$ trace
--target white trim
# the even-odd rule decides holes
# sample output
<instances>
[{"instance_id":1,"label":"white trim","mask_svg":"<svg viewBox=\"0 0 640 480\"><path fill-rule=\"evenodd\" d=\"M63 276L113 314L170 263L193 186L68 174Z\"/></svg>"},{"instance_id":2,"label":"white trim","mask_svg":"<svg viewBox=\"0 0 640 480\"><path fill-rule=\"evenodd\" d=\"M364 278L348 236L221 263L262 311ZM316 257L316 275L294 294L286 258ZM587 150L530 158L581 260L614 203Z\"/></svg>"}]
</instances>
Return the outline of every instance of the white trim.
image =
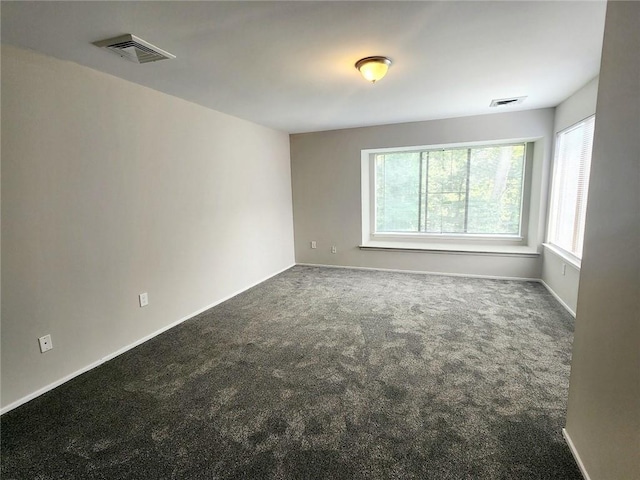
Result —
<instances>
[{"instance_id":1,"label":"white trim","mask_svg":"<svg viewBox=\"0 0 640 480\"><path fill-rule=\"evenodd\" d=\"M516 137L518 138L474 141L424 145L412 146L404 146L377 148L362 149L361 152L366 154L377 153L414 152L425 150L432 150L449 149L474 147L516 145L524 143L532 143L544 137Z\"/></svg>"},{"instance_id":2,"label":"white trim","mask_svg":"<svg viewBox=\"0 0 640 480\"><path fill-rule=\"evenodd\" d=\"M361 216L362 240L369 238L374 223L375 197L375 189L370 188L371 186L370 178L374 177L374 163L371 159L371 154L365 150L361 150Z\"/></svg>"},{"instance_id":3,"label":"white trim","mask_svg":"<svg viewBox=\"0 0 640 480\"><path fill-rule=\"evenodd\" d=\"M338 265L319 264L301 263L296 263L296 266L325 267L330 268L363 270L405 273L420 274L457 277L475 278L501 280L527 281L534 282L540 282L540 279L536 278L517 277L499 276L472 274L450 273L400 269L394 269L371 267L348 266Z\"/></svg>"},{"instance_id":4,"label":"white trim","mask_svg":"<svg viewBox=\"0 0 640 480\"><path fill-rule=\"evenodd\" d=\"M542 279L539 279L539 281L565 309L575 318L576 316L576 312L571 309L567 303L563 301L561 297Z\"/></svg>"},{"instance_id":5,"label":"white trim","mask_svg":"<svg viewBox=\"0 0 640 480\"><path fill-rule=\"evenodd\" d=\"M568 433L564 427L562 431L563 436L579 468L579 469L585 480L591 480L589 475L584 464L581 459L579 454Z\"/></svg>"},{"instance_id":6,"label":"white trim","mask_svg":"<svg viewBox=\"0 0 640 480\"><path fill-rule=\"evenodd\" d=\"M552 244L548 243L542 243L543 247L560 258L565 262L570 264L579 271L581 267L581 260L576 257L568 252L566 252L560 248Z\"/></svg>"},{"instance_id":7,"label":"white trim","mask_svg":"<svg viewBox=\"0 0 640 480\"><path fill-rule=\"evenodd\" d=\"M520 243L525 239L521 235L501 234L438 234L418 232L383 232L379 233L373 232L370 237L374 238L399 240L437 240L472 241L477 240L491 242L502 241L512 243Z\"/></svg>"},{"instance_id":8,"label":"white trim","mask_svg":"<svg viewBox=\"0 0 640 480\"><path fill-rule=\"evenodd\" d=\"M21 398L4 407L0 411L0 415L3 415L8 412L32 400L78 376L100 365L106 361L105 359L100 359L64 377Z\"/></svg>"},{"instance_id":9,"label":"white trim","mask_svg":"<svg viewBox=\"0 0 640 480\"><path fill-rule=\"evenodd\" d=\"M426 249L440 249L438 244L432 242L456 242L460 245L454 246L452 250L458 251L477 250L484 252L482 245L490 243L512 246L527 247L527 239L532 226L532 221L530 217L531 210L534 154L532 146L542 138L540 137L464 142L458 142L447 144L361 149L361 214L362 246L372 246L380 240L389 239L398 242L398 248L412 247L404 244L406 240L424 243ZM517 234L442 234L419 232L376 232L375 163L375 155L387 153L437 151L445 149L468 149L478 147L505 146L523 144L525 148L522 171L522 178L520 204L520 217L519 230Z\"/></svg>"},{"instance_id":10,"label":"white trim","mask_svg":"<svg viewBox=\"0 0 640 480\"><path fill-rule=\"evenodd\" d=\"M360 250L383 251L408 252L438 253L445 254L474 255L503 256L512 256L529 257L536 258L541 254L535 251L528 251L524 248L519 248L520 251L515 250L511 251L505 250L497 250L493 251L488 249L482 250L478 246L473 249L466 249L462 246L441 246L437 247L433 246L397 246L385 245L367 244L357 246Z\"/></svg>"},{"instance_id":11,"label":"white trim","mask_svg":"<svg viewBox=\"0 0 640 480\"><path fill-rule=\"evenodd\" d=\"M23 397L0 409L0 416L39 396L94 368L126 352L168 330L198 315L203 312L220 304L269 279L295 266L295 263L284 268L253 283L248 286L222 298L166 326L161 328L146 336L80 369L53 382L48 385L33 392Z\"/></svg>"}]
</instances>

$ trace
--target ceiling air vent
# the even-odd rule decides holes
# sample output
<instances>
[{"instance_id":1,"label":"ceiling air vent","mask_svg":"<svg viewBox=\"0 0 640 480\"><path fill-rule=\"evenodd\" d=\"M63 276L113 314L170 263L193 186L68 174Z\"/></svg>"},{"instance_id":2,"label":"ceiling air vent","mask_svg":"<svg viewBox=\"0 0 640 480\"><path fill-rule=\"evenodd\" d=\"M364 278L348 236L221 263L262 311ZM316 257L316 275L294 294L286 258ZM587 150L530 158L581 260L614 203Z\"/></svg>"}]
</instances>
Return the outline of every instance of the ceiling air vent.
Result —
<instances>
[{"instance_id":1,"label":"ceiling air vent","mask_svg":"<svg viewBox=\"0 0 640 480\"><path fill-rule=\"evenodd\" d=\"M524 96L522 97L516 97L500 99L495 99L491 101L490 106L491 107L498 107L502 106L520 104L528 97Z\"/></svg>"},{"instance_id":2,"label":"ceiling air vent","mask_svg":"<svg viewBox=\"0 0 640 480\"><path fill-rule=\"evenodd\" d=\"M109 50L130 61L141 64L167 59L173 59L177 57L131 34L127 34L116 37L92 43L95 45Z\"/></svg>"}]
</instances>

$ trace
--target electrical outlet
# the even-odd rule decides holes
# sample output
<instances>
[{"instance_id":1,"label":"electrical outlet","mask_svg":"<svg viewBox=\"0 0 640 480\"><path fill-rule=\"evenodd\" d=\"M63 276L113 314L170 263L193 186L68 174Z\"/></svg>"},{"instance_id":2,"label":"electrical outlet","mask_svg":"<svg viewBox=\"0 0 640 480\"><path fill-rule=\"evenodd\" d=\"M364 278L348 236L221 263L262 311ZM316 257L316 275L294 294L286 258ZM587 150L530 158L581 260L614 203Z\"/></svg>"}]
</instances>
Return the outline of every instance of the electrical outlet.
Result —
<instances>
[{"instance_id":1,"label":"electrical outlet","mask_svg":"<svg viewBox=\"0 0 640 480\"><path fill-rule=\"evenodd\" d=\"M38 339L41 353L45 353L45 352L50 350L53 348L51 336L50 334L43 336Z\"/></svg>"},{"instance_id":2,"label":"electrical outlet","mask_svg":"<svg viewBox=\"0 0 640 480\"><path fill-rule=\"evenodd\" d=\"M332 246L331 248L331 252L332 254L336 254L337 253L337 249L336 246Z\"/></svg>"},{"instance_id":3,"label":"electrical outlet","mask_svg":"<svg viewBox=\"0 0 640 480\"><path fill-rule=\"evenodd\" d=\"M317 244L316 241L311 241L311 247L312 249L316 249L317 248Z\"/></svg>"},{"instance_id":4,"label":"electrical outlet","mask_svg":"<svg viewBox=\"0 0 640 480\"><path fill-rule=\"evenodd\" d=\"M148 305L149 304L148 293L146 292L139 294L139 301L140 307L144 307Z\"/></svg>"},{"instance_id":5,"label":"electrical outlet","mask_svg":"<svg viewBox=\"0 0 640 480\"><path fill-rule=\"evenodd\" d=\"M562 275L565 276L566 274L566 264L563 263L562 268Z\"/></svg>"}]
</instances>

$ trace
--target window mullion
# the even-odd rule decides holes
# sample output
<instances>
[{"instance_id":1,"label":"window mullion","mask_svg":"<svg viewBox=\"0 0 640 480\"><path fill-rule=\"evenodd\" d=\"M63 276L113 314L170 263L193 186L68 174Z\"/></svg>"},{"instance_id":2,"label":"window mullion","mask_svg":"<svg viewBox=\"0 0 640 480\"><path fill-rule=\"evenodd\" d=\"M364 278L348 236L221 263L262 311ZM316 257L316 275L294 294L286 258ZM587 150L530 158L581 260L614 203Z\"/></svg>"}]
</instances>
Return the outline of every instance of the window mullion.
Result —
<instances>
[{"instance_id":1,"label":"window mullion","mask_svg":"<svg viewBox=\"0 0 640 480\"><path fill-rule=\"evenodd\" d=\"M470 172L471 149L467 149L466 177L465 196L465 200L464 223L464 233L467 233L468 229L468 220L469 198Z\"/></svg>"},{"instance_id":2,"label":"window mullion","mask_svg":"<svg viewBox=\"0 0 640 480\"><path fill-rule=\"evenodd\" d=\"M420 156L419 174L418 195L418 227L417 231L420 232L422 231L422 213L423 215L422 206L422 197L423 175L423 153L421 153Z\"/></svg>"},{"instance_id":3,"label":"window mullion","mask_svg":"<svg viewBox=\"0 0 640 480\"><path fill-rule=\"evenodd\" d=\"M425 191L424 198L424 223L423 221L424 228L424 232L428 231L427 221L428 223L428 210L429 202L428 198L429 194L429 179L430 157L430 152L426 152L422 152L424 156L426 153L426 168L423 177Z\"/></svg>"}]
</instances>

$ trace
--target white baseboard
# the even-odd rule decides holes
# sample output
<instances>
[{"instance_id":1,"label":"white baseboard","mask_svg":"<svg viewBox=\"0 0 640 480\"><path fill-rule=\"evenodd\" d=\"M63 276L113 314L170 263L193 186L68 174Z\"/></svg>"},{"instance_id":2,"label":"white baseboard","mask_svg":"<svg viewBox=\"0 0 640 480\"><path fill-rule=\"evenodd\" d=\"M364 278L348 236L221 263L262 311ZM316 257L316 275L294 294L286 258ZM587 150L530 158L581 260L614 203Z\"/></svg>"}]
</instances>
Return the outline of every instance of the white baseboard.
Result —
<instances>
[{"instance_id":1,"label":"white baseboard","mask_svg":"<svg viewBox=\"0 0 640 480\"><path fill-rule=\"evenodd\" d=\"M37 397L94 368L126 352L168 330L192 318L209 309L214 307L267 280L295 266L295 263L288 266L253 283L248 286L193 312L170 324L157 330L146 336L116 351L111 353L100 359L35 391L0 409L0 415L4 414Z\"/></svg>"},{"instance_id":2,"label":"white baseboard","mask_svg":"<svg viewBox=\"0 0 640 480\"><path fill-rule=\"evenodd\" d=\"M585 480L591 480L589 475L581 459L579 454L576 449L568 433L564 427L562 431L563 436L579 468L579 469Z\"/></svg>"},{"instance_id":3,"label":"white baseboard","mask_svg":"<svg viewBox=\"0 0 640 480\"><path fill-rule=\"evenodd\" d=\"M102 364L141 344L199 314L222 303L255 286L297 265L304 266L348 269L382 271L404 273L423 274L458 277L479 278L487 279L540 282L569 313L575 317L575 313L568 306L543 280L536 278L512 277L470 274L450 273L410 270L352 266L299 263L295 263L261 279L248 286L229 295L192 313L104 357L31 393L0 409L0 415L12 410L33 399ZM563 434L568 438L563 429Z\"/></svg>"},{"instance_id":4,"label":"white baseboard","mask_svg":"<svg viewBox=\"0 0 640 480\"><path fill-rule=\"evenodd\" d=\"M576 317L576 313L569 307L567 303L563 301L549 285L541 279L537 280L544 286L561 305L575 318Z\"/></svg>"},{"instance_id":5,"label":"white baseboard","mask_svg":"<svg viewBox=\"0 0 640 480\"><path fill-rule=\"evenodd\" d=\"M501 280L528 281L537 282L542 281L538 278L515 277L472 274L449 273L400 269L392 269L372 267L349 266L301 263L296 263L296 265L303 266L337 268L347 269L366 270L381 271L403 273L423 274L443 276L474 278Z\"/></svg>"}]
</instances>

